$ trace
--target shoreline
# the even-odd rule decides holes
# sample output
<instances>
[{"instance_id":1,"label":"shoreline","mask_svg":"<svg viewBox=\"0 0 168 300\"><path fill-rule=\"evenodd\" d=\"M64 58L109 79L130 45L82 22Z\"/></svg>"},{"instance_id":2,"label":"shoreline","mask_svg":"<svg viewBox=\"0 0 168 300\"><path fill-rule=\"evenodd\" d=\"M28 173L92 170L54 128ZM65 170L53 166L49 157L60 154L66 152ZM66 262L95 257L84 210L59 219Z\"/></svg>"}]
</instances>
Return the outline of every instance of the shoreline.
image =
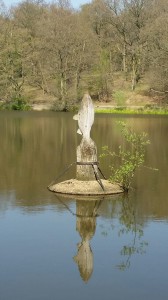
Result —
<instances>
[{"instance_id":1,"label":"shoreline","mask_svg":"<svg viewBox=\"0 0 168 300\"><path fill-rule=\"evenodd\" d=\"M130 107L114 107L104 108L99 107L98 109L96 106L95 111L95 113L99 113L114 114L118 114L139 115L168 115L168 108L161 107L149 108L145 108L145 106L143 107L137 108L129 106Z\"/></svg>"},{"instance_id":2,"label":"shoreline","mask_svg":"<svg viewBox=\"0 0 168 300\"><path fill-rule=\"evenodd\" d=\"M122 106L112 105L106 104L108 105L104 105L104 103L100 104L95 103L94 105L95 113L99 114L100 113L109 114L124 115L122 114L129 115L168 115L168 105L164 106L158 106L155 104L148 104L139 106L133 105ZM43 111L51 111L60 112L53 109L53 103L38 103L40 104L34 103L36 104L30 104L29 109L20 109L20 111L24 111L24 110L40 112ZM68 112L74 112L74 114L77 110L77 107L72 107L72 109ZM0 111L10 111L13 109L0 109Z\"/></svg>"}]
</instances>

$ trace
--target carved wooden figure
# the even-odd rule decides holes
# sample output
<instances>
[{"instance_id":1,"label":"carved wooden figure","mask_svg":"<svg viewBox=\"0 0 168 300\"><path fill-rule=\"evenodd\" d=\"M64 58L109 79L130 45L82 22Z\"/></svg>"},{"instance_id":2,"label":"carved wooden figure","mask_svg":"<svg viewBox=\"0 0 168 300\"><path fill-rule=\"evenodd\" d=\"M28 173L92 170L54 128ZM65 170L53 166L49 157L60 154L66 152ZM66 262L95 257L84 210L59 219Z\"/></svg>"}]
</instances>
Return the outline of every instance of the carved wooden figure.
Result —
<instances>
[{"instance_id":1,"label":"carved wooden figure","mask_svg":"<svg viewBox=\"0 0 168 300\"><path fill-rule=\"evenodd\" d=\"M80 108L78 114L73 117L76 120L78 120L78 124L79 128L77 132L83 136L80 144L77 148L77 179L80 180L95 180L95 170L97 173L97 148L94 142L90 137L90 134L91 128L94 122L94 108L91 97L90 98L89 94L85 94L82 100Z\"/></svg>"}]
</instances>

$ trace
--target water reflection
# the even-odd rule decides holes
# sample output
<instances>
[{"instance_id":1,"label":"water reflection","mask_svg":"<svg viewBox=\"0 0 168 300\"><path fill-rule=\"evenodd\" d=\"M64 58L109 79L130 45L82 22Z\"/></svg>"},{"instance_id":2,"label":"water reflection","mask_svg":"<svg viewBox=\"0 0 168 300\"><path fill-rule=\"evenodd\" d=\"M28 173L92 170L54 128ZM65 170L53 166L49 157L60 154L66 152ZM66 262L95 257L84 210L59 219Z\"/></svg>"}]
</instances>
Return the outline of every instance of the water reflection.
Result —
<instances>
[{"instance_id":1,"label":"water reflection","mask_svg":"<svg viewBox=\"0 0 168 300\"><path fill-rule=\"evenodd\" d=\"M118 236L120 247L118 251L119 261L114 263L113 268L117 267L120 271L124 271L130 268L132 258L137 254L145 254L148 243L143 240L144 231L143 230L145 224L142 219L138 217L135 199L132 195L125 194L123 195L116 195L100 199L88 198L73 199L76 205L76 212L73 212L69 206L68 201L72 201L71 197L64 197L56 195L56 197L62 206L68 210L72 214L76 217L76 228L82 240L77 245L77 253L73 258L78 267L80 276L84 282L88 282L92 275L94 267L94 254L91 247L91 241L96 232L97 222L99 216L99 227L103 236L105 237L110 236L110 239L116 239L116 235ZM108 220L107 224L102 218L103 214ZM106 209L112 213L107 216Z\"/></svg>"},{"instance_id":2,"label":"water reflection","mask_svg":"<svg viewBox=\"0 0 168 300\"><path fill-rule=\"evenodd\" d=\"M76 228L79 233L81 238L81 242L77 244L78 248L77 254L74 258L74 260L78 265L79 270L81 278L86 282L89 280L92 274L93 270L93 253L90 245L90 241L94 235L95 234L96 226L96 222L97 212L99 207L101 203L101 199L100 201L87 200L89 201L76 201Z\"/></svg>"},{"instance_id":3,"label":"water reflection","mask_svg":"<svg viewBox=\"0 0 168 300\"><path fill-rule=\"evenodd\" d=\"M52 193L47 190L47 185L62 172L62 170L76 159L76 148L79 143L76 136L76 123L72 120L73 114L44 112L39 113L27 112L0 112L0 121L1 150L0 161L0 230L1 258L0 262L1 278L0 284L1 296L2 300L17 299L54 299L55 295L60 299L87 299L91 294L93 299L107 299L112 291L115 299L164 299L167 292L166 270L167 252L168 245L166 238L168 223L167 179L168 175L168 145L167 141L168 123L168 117L125 117L125 121L137 131L147 131L151 143L147 149L145 165L160 169L156 173L147 168L143 168L136 173L133 184L134 190L130 192L129 198L115 197L101 201L100 206L95 210L97 202L89 203L66 199L62 204ZM115 151L122 142L115 120L123 120L124 116L96 115L92 135L100 154L102 146L107 145ZM110 161L106 160L100 165L103 172L108 178ZM71 169L67 177L60 180L72 178L76 171ZM83 280L90 284L79 284ZM149 244L147 248L146 239Z\"/></svg>"},{"instance_id":4,"label":"water reflection","mask_svg":"<svg viewBox=\"0 0 168 300\"><path fill-rule=\"evenodd\" d=\"M99 211L100 217L104 216L104 217L108 218L108 226L104 222L100 224L101 232L104 237L110 236L114 240L114 244L117 239L120 244L119 253L119 261L113 264L120 270L123 271L130 268L132 258L137 254L145 254L147 248L148 242L142 238L144 238L144 228L147 221L139 216L138 208L135 196L136 195L135 191L128 194L126 193L122 195L114 196L107 200L102 201L102 204ZM107 216L106 210L109 212Z\"/></svg>"},{"instance_id":5,"label":"water reflection","mask_svg":"<svg viewBox=\"0 0 168 300\"><path fill-rule=\"evenodd\" d=\"M120 270L124 270L129 268L131 264L131 259L134 254L145 254L146 250L147 242L142 240L144 233L143 229L144 225L138 218L136 212L136 207L134 206L134 202L132 198L127 194L125 194L122 200L121 211L119 215L119 219L120 225L118 232L118 234L121 238L121 236L127 237L130 233L130 241L125 243L122 248L120 252L121 256L125 257L124 258L121 263L120 262L117 266Z\"/></svg>"}]
</instances>

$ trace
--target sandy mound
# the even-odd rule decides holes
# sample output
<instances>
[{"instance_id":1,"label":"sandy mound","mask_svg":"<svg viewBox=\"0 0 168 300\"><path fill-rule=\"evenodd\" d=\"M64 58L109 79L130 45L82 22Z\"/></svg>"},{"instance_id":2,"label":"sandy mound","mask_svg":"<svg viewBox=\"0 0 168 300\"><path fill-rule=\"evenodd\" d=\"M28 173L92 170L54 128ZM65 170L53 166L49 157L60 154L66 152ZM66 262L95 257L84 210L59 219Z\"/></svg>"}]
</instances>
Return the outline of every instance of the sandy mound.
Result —
<instances>
[{"instance_id":1,"label":"sandy mound","mask_svg":"<svg viewBox=\"0 0 168 300\"><path fill-rule=\"evenodd\" d=\"M75 179L71 179L51 186L49 188L50 191L63 194L78 195L110 195L114 194L123 193L123 189L117 184L113 184L111 183L107 180L102 180L102 183L104 187L104 192L103 190L97 181L80 181Z\"/></svg>"}]
</instances>

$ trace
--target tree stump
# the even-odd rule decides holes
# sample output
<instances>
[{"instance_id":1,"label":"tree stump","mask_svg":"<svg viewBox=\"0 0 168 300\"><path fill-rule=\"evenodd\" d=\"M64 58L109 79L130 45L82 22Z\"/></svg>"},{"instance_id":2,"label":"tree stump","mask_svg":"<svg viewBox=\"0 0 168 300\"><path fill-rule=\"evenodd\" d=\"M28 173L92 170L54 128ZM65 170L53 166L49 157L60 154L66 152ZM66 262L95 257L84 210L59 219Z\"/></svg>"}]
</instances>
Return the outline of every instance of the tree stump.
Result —
<instances>
[{"instance_id":1,"label":"tree stump","mask_svg":"<svg viewBox=\"0 0 168 300\"><path fill-rule=\"evenodd\" d=\"M94 163L97 163L97 148L94 142L91 138L88 140L87 140L83 138L80 144L77 148L77 167L76 178L79 180L83 180L83 181L87 180L87 181L91 180L95 180L95 170L97 173L97 165ZM88 165L86 164L89 163Z\"/></svg>"}]
</instances>

